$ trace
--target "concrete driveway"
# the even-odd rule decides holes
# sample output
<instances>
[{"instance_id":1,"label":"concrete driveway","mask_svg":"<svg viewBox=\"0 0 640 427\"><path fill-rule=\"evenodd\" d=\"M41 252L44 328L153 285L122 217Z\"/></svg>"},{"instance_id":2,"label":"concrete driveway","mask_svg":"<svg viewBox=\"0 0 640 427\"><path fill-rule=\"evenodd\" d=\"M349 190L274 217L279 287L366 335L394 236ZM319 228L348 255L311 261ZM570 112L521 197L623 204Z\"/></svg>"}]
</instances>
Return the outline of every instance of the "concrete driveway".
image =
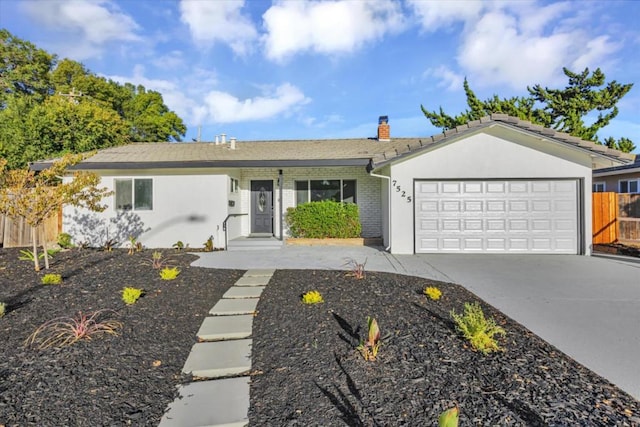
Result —
<instances>
[{"instance_id":1,"label":"concrete driveway","mask_svg":"<svg viewBox=\"0 0 640 427\"><path fill-rule=\"evenodd\" d=\"M461 284L577 361L615 384L640 400L640 259L592 256L533 255L392 255L377 248L365 247L314 247L284 246L281 250L199 253L201 257L194 265L215 268L342 269L349 258L366 263L366 271L394 272Z\"/></svg>"}]
</instances>

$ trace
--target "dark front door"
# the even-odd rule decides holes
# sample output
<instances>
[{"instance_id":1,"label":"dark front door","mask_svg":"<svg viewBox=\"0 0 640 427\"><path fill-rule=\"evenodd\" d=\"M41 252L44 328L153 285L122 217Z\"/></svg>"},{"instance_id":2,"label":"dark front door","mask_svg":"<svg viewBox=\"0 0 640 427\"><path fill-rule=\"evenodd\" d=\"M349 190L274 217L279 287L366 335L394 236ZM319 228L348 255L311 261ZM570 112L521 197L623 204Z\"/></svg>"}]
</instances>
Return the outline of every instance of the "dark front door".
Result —
<instances>
[{"instance_id":1,"label":"dark front door","mask_svg":"<svg viewBox=\"0 0 640 427\"><path fill-rule=\"evenodd\" d=\"M251 233L273 233L273 181L269 180L262 181L251 181L251 192L252 220Z\"/></svg>"}]
</instances>

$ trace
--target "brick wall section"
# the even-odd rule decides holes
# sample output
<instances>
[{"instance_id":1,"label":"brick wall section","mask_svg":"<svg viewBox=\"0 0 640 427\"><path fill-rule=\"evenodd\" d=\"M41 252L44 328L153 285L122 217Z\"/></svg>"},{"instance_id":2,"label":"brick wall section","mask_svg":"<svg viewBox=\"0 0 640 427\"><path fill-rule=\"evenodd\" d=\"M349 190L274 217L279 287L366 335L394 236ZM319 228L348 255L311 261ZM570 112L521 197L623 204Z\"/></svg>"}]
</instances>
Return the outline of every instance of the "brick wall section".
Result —
<instances>
[{"instance_id":1,"label":"brick wall section","mask_svg":"<svg viewBox=\"0 0 640 427\"><path fill-rule=\"evenodd\" d=\"M359 208L363 237L378 237L382 236L381 211L381 179L367 175L364 165L360 167L327 167L305 168L283 168L284 181L283 190L283 210L295 206L295 190L294 181L298 180L339 179L356 179L357 201ZM272 179L274 183L274 234L279 236L279 209L277 180L278 176L278 169L264 168L242 169L240 180L242 212L250 212L250 184L252 180L267 180ZM250 221L248 217L243 223L242 232L247 236L250 232ZM284 235L287 236L286 220L284 226Z\"/></svg>"},{"instance_id":2,"label":"brick wall section","mask_svg":"<svg viewBox=\"0 0 640 427\"><path fill-rule=\"evenodd\" d=\"M378 140L383 141L389 141L390 139L390 125L385 123L383 123L378 126Z\"/></svg>"}]
</instances>

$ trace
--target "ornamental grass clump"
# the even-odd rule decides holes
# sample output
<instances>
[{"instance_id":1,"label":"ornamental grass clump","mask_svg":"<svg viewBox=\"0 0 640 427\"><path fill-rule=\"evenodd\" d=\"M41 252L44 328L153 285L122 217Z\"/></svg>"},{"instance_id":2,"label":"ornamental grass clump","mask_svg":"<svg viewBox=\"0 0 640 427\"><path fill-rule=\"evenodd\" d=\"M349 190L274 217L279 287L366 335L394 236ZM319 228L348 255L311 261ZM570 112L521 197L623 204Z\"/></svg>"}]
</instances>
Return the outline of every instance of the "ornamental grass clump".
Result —
<instances>
[{"instance_id":1,"label":"ornamental grass clump","mask_svg":"<svg viewBox=\"0 0 640 427\"><path fill-rule=\"evenodd\" d=\"M41 282L44 285L58 285L62 283L62 276L59 274L46 274L42 277Z\"/></svg>"},{"instance_id":2,"label":"ornamental grass clump","mask_svg":"<svg viewBox=\"0 0 640 427\"><path fill-rule=\"evenodd\" d=\"M160 271L160 277L164 280L175 280L180 273L180 270L176 267L171 268L167 267L166 267Z\"/></svg>"},{"instance_id":3,"label":"ornamental grass clump","mask_svg":"<svg viewBox=\"0 0 640 427\"><path fill-rule=\"evenodd\" d=\"M323 303L324 301L322 295L317 291L313 290L305 293L302 297L302 302L309 305L314 304Z\"/></svg>"},{"instance_id":4,"label":"ornamental grass clump","mask_svg":"<svg viewBox=\"0 0 640 427\"><path fill-rule=\"evenodd\" d=\"M349 267L351 271L347 272L347 276L357 278L355 279L361 280L366 277L365 267L367 262L367 258L363 263L360 263L354 259L350 257L344 265Z\"/></svg>"},{"instance_id":5,"label":"ornamental grass clump","mask_svg":"<svg viewBox=\"0 0 640 427\"><path fill-rule=\"evenodd\" d=\"M442 294L442 292L436 287L426 287L423 291L425 295L427 295L430 299L435 301L440 299Z\"/></svg>"},{"instance_id":6,"label":"ornamental grass clump","mask_svg":"<svg viewBox=\"0 0 640 427\"><path fill-rule=\"evenodd\" d=\"M122 299L126 305L130 305L135 304L139 298L143 295L144 291L141 289L130 287L125 287L122 291Z\"/></svg>"},{"instance_id":7,"label":"ornamental grass clump","mask_svg":"<svg viewBox=\"0 0 640 427\"><path fill-rule=\"evenodd\" d=\"M117 330L122 327L122 323L109 317L118 314L112 310L99 310L94 312L85 314L81 312L75 317L59 317L46 322L39 327L25 340L24 345L27 347L35 347L39 349L45 349L51 347L62 347L69 346L82 339L91 340L95 335L103 334L118 335Z\"/></svg>"},{"instance_id":8,"label":"ornamental grass clump","mask_svg":"<svg viewBox=\"0 0 640 427\"><path fill-rule=\"evenodd\" d=\"M381 342L380 341L380 330L376 319L371 317L367 317L368 333L367 340L362 340L357 348L356 348L361 354L366 361L375 361L376 359Z\"/></svg>"},{"instance_id":9,"label":"ornamental grass clump","mask_svg":"<svg viewBox=\"0 0 640 427\"><path fill-rule=\"evenodd\" d=\"M451 310L450 314L456 325L456 329L469 341L473 349L481 352L486 355L491 352L501 350L495 338L496 335L505 335L506 333L504 329L496 324L492 318L486 319L480 305L477 303L464 303L464 315L456 314L455 310Z\"/></svg>"}]
</instances>

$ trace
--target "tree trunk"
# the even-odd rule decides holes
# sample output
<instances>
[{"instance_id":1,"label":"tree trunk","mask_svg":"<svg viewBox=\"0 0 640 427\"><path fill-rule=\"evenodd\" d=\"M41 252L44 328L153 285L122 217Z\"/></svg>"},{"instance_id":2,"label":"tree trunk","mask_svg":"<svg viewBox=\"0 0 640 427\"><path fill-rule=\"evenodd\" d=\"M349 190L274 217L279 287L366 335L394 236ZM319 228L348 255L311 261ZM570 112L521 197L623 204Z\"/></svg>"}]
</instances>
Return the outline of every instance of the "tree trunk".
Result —
<instances>
[{"instance_id":1,"label":"tree trunk","mask_svg":"<svg viewBox=\"0 0 640 427\"><path fill-rule=\"evenodd\" d=\"M37 231L36 227L31 226L32 235L33 247L34 265L35 271L40 271L39 258L38 259L37 246Z\"/></svg>"},{"instance_id":2,"label":"tree trunk","mask_svg":"<svg viewBox=\"0 0 640 427\"><path fill-rule=\"evenodd\" d=\"M43 246L45 265L45 269L48 270L49 268L49 259L47 247L47 242L45 226L46 220L42 225L43 235L44 237L43 242Z\"/></svg>"}]
</instances>

